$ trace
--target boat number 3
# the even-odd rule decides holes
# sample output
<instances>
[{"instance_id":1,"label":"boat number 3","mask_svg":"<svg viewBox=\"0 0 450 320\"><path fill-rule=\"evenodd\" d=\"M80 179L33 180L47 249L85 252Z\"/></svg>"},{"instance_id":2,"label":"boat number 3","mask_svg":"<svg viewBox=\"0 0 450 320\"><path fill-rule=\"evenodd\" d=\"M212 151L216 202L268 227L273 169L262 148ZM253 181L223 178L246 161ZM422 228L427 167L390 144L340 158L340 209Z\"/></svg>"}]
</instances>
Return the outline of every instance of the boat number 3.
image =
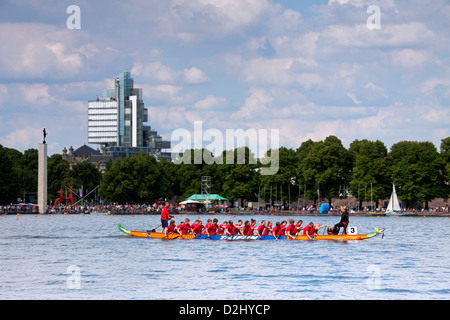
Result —
<instances>
[{"instance_id":1,"label":"boat number 3","mask_svg":"<svg viewBox=\"0 0 450 320\"><path fill-rule=\"evenodd\" d=\"M355 226L350 226L349 229L349 234L353 235L357 234L357 227Z\"/></svg>"}]
</instances>

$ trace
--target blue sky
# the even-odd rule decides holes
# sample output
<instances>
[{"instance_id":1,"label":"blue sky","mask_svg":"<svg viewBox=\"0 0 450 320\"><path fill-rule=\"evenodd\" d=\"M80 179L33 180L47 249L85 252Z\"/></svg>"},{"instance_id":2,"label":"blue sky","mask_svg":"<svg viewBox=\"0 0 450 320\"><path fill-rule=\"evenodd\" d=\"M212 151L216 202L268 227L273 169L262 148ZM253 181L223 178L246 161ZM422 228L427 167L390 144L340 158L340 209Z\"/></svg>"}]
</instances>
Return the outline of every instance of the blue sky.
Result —
<instances>
[{"instance_id":1,"label":"blue sky","mask_svg":"<svg viewBox=\"0 0 450 320\"><path fill-rule=\"evenodd\" d=\"M346 147L355 139L382 140L388 147L401 140L432 141L439 149L440 141L450 135L450 2L443 0L345 0L311 1L232 0L100 1L20 0L0 1L0 145L21 150L36 148L42 137L42 128L47 127L49 154L58 153L65 147L78 147L87 142L87 101L101 94L103 89L113 87L113 79L126 68L131 71L137 87L143 88L145 105L149 110L149 124L166 139L170 139L172 132L181 127L192 131L194 121L203 120L204 128L231 129L279 129L280 145L295 149L306 139L321 140L332 134L338 136ZM81 30L67 29L67 6L78 5L81 11ZM374 4L380 7L381 29L370 30L367 26L367 8Z\"/></svg>"}]
</instances>

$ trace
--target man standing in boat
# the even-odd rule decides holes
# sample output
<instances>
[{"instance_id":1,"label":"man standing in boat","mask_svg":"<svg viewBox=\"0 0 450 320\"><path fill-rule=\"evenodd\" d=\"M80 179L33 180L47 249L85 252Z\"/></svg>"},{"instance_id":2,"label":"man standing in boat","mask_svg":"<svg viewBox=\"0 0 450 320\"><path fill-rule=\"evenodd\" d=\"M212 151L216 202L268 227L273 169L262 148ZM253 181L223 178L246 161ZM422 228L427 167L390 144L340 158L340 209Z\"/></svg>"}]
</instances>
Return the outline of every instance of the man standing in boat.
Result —
<instances>
[{"instance_id":1,"label":"man standing in boat","mask_svg":"<svg viewBox=\"0 0 450 320\"><path fill-rule=\"evenodd\" d=\"M349 216L348 209L345 205L342 209L341 219L339 223L334 226L335 230L335 234L338 234L339 232L340 227L343 227L343 233L341 234L346 234L346 230L349 222Z\"/></svg>"},{"instance_id":2,"label":"man standing in boat","mask_svg":"<svg viewBox=\"0 0 450 320\"><path fill-rule=\"evenodd\" d=\"M168 221L174 217L170 215L169 214L169 209L168 211L169 204L167 201L162 209L161 214L161 219L162 233L165 233L166 229L167 228L169 223Z\"/></svg>"}]
</instances>

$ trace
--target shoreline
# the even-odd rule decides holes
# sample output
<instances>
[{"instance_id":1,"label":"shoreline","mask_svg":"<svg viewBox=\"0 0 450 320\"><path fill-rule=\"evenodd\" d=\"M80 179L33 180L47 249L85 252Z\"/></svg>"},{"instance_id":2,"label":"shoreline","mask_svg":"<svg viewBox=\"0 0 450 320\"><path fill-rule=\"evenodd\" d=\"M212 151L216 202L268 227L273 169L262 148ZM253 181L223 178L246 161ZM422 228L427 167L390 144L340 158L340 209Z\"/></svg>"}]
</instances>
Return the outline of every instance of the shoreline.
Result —
<instances>
[{"instance_id":1,"label":"shoreline","mask_svg":"<svg viewBox=\"0 0 450 320\"><path fill-rule=\"evenodd\" d=\"M327 216L331 217L336 216L341 216L340 212L323 213L302 211L279 211L275 212L257 211L239 211L232 212L195 212L183 211L176 213L172 213L175 215L199 215L236 216L258 215L267 216L277 216L281 217L288 216ZM92 212L57 212L41 214L34 212L14 212L0 213L0 215L6 216L27 215L105 215L126 215L130 216L139 215L160 215L160 212L151 212L137 211L133 212L111 211L109 214L105 211L94 211ZM424 212L416 213L405 213L400 215L392 214L386 214L382 212L354 212L349 214L350 216L367 217L381 217L385 216L400 217L450 217L450 213L444 212L438 212L428 213Z\"/></svg>"}]
</instances>

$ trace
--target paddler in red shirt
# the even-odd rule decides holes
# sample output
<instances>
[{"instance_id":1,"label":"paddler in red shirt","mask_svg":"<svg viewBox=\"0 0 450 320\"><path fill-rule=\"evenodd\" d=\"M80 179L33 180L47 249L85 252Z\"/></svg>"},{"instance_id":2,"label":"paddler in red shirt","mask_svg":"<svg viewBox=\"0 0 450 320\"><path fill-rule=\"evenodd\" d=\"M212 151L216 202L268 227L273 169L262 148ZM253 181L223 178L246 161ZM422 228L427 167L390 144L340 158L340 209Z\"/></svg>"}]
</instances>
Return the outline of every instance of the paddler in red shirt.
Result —
<instances>
[{"instance_id":1,"label":"paddler in red shirt","mask_svg":"<svg viewBox=\"0 0 450 320\"><path fill-rule=\"evenodd\" d=\"M284 236L286 233L286 229L287 221L283 220L281 223L280 227L281 229L281 234L279 234Z\"/></svg>"},{"instance_id":2,"label":"paddler in red shirt","mask_svg":"<svg viewBox=\"0 0 450 320\"><path fill-rule=\"evenodd\" d=\"M171 220L169 226L166 228L165 233L165 237L167 238L169 234L172 234L176 232L175 220Z\"/></svg>"},{"instance_id":3,"label":"paddler in red shirt","mask_svg":"<svg viewBox=\"0 0 450 320\"><path fill-rule=\"evenodd\" d=\"M296 225L295 223L295 226L298 231L299 232L303 230L305 228L301 227L301 226L303 222L302 220L298 220L297 223Z\"/></svg>"},{"instance_id":4,"label":"paddler in red shirt","mask_svg":"<svg viewBox=\"0 0 450 320\"><path fill-rule=\"evenodd\" d=\"M253 228L249 221L245 221L244 227L242 229L242 234L245 236L253 235L253 231L254 227Z\"/></svg>"},{"instance_id":5,"label":"paddler in red shirt","mask_svg":"<svg viewBox=\"0 0 450 320\"><path fill-rule=\"evenodd\" d=\"M299 231L296 227L295 228L294 221L293 219L289 219L290 223L288 227L286 229L286 233L291 239L295 239L295 237Z\"/></svg>"},{"instance_id":6,"label":"paddler in red shirt","mask_svg":"<svg viewBox=\"0 0 450 320\"><path fill-rule=\"evenodd\" d=\"M263 236L267 236L269 233L270 231L273 235L273 227L272 229L273 222L271 221L270 220L267 224L267 225L262 234Z\"/></svg>"},{"instance_id":7,"label":"paddler in red shirt","mask_svg":"<svg viewBox=\"0 0 450 320\"><path fill-rule=\"evenodd\" d=\"M314 227L314 226L313 222L311 222L304 228L303 233L303 235L306 235L310 240L314 238L311 238L315 235L316 231Z\"/></svg>"},{"instance_id":8,"label":"paddler in red shirt","mask_svg":"<svg viewBox=\"0 0 450 320\"><path fill-rule=\"evenodd\" d=\"M234 235L235 233L235 228L232 220L229 220L229 221L226 227L225 232L226 235Z\"/></svg>"},{"instance_id":9,"label":"paddler in red shirt","mask_svg":"<svg viewBox=\"0 0 450 320\"><path fill-rule=\"evenodd\" d=\"M191 227L189 223L190 222L189 218L186 218L184 223L179 224L176 228L176 229L180 235L184 234L188 234L190 232L191 228Z\"/></svg>"},{"instance_id":10,"label":"paddler in red shirt","mask_svg":"<svg viewBox=\"0 0 450 320\"><path fill-rule=\"evenodd\" d=\"M205 231L212 223L212 219L208 219L206 225L203 227L205 227Z\"/></svg>"},{"instance_id":11,"label":"paddler in red shirt","mask_svg":"<svg viewBox=\"0 0 450 320\"><path fill-rule=\"evenodd\" d=\"M162 208L161 213L161 219L162 233L165 233L166 229L168 226L168 221L174 217L170 215L169 214L169 209L168 211L169 204L170 203L166 202L164 207Z\"/></svg>"},{"instance_id":12,"label":"paddler in red shirt","mask_svg":"<svg viewBox=\"0 0 450 320\"><path fill-rule=\"evenodd\" d=\"M276 239L278 240L278 238L281 234L282 230L281 232L281 224L282 223L278 222L277 221L275 226L272 230L272 234L275 238Z\"/></svg>"},{"instance_id":13,"label":"paddler in red shirt","mask_svg":"<svg viewBox=\"0 0 450 320\"><path fill-rule=\"evenodd\" d=\"M241 234L242 236L243 222L242 220L238 220L237 224L234 225L235 230L235 234Z\"/></svg>"},{"instance_id":14,"label":"paddler in red shirt","mask_svg":"<svg viewBox=\"0 0 450 320\"><path fill-rule=\"evenodd\" d=\"M266 227L266 221L264 220L262 220L260 225L258 226L257 230L257 234L260 238L261 239L264 233L267 228Z\"/></svg>"},{"instance_id":15,"label":"paddler in red shirt","mask_svg":"<svg viewBox=\"0 0 450 320\"><path fill-rule=\"evenodd\" d=\"M194 224L192 228L192 233L196 235L200 235L202 232L204 228L204 227L201 220L196 220L195 226Z\"/></svg>"},{"instance_id":16,"label":"paddler in red shirt","mask_svg":"<svg viewBox=\"0 0 450 320\"><path fill-rule=\"evenodd\" d=\"M218 219L214 218L213 223L211 223L208 227L204 228L206 229L206 233L208 236L209 238L211 235L215 235L219 227L217 224L218 223Z\"/></svg>"},{"instance_id":17,"label":"paddler in red shirt","mask_svg":"<svg viewBox=\"0 0 450 320\"><path fill-rule=\"evenodd\" d=\"M225 221L219 226L218 227L218 228L216 232L216 234L220 235L225 234L228 223L229 222Z\"/></svg>"}]
</instances>

